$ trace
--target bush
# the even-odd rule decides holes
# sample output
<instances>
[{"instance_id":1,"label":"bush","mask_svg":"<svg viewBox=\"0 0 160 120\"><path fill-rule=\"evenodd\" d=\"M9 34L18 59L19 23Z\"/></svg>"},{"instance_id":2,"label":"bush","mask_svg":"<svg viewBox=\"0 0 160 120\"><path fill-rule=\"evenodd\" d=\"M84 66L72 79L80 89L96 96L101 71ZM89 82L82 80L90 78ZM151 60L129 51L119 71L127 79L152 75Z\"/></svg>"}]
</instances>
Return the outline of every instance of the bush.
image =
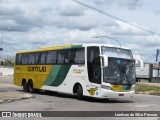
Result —
<instances>
[{"instance_id":1,"label":"bush","mask_svg":"<svg viewBox=\"0 0 160 120\"><path fill-rule=\"evenodd\" d=\"M5 60L2 64L1 62L2 65L7 66L13 66L14 65L12 61L8 60Z\"/></svg>"},{"instance_id":2,"label":"bush","mask_svg":"<svg viewBox=\"0 0 160 120\"><path fill-rule=\"evenodd\" d=\"M143 83L140 83L136 84L136 90L135 91L138 95L140 93L144 94L155 95L159 95L160 97L160 87L158 86L145 84Z\"/></svg>"}]
</instances>

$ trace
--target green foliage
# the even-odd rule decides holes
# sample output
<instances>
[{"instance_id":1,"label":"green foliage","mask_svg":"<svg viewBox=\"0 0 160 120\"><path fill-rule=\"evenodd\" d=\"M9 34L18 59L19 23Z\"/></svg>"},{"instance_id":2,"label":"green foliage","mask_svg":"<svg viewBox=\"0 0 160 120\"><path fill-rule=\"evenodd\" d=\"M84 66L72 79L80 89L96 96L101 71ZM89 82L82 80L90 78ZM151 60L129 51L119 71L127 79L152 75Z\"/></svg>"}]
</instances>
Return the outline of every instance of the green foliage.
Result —
<instances>
[{"instance_id":1,"label":"green foliage","mask_svg":"<svg viewBox=\"0 0 160 120\"><path fill-rule=\"evenodd\" d=\"M136 87L136 91L160 91L160 87L151 85L139 84L137 84Z\"/></svg>"},{"instance_id":2,"label":"green foliage","mask_svg":"<svg viewBox=\"0 0 160 120\"><path fill-rule=\"evenodd\" d=\"M137 85L136 83L136 90L135 88L136 93L140 93L152 95L156 95L160 96L160 87L158 86L150 85L146 84L142 84L138 83Z\"/></svg>"},{"instance_id":3,"label":"green foliage","mask_svg":"<svg viewBox=\"0 0 160 120\"><path fill-rule=\"evenodd\" d=\"M14 65L12 61L8 60L5 60L2 64L2 65L7 66L13 66Z\"/></svg>"}]
</instances>

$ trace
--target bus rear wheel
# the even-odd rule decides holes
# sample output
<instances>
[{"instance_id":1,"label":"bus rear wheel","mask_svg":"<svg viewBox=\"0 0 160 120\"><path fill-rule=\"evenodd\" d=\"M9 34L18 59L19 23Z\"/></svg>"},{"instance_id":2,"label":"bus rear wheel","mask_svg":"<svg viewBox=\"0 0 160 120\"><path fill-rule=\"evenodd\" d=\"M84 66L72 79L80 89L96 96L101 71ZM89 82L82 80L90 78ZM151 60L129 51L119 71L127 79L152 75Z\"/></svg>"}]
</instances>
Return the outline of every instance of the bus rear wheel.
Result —
<instances>
[{"instance_id":1,"label":"bus rear wheel","mask_svg":"<svg viewBox=\"0 0 160 120\"><path fill-rule=\"evenodd\" d=\"M83 95L83 90L80 84L79 86L78 84L77 89L77 99L80 100L82 99Z\"/></svg>"},{"instance_id":2,"label":"bus rear wheel","mask_svg":"<svg viewBox=\"0 0 160 120\"><path fill-rule=\"evenodd\" d=\"M24 79L22 83L23 90L24 92L28 92L28 86L26 81Z\"/></svg>"},{"instance_id":3,"label":"bus rear wheel","mask_svg":"<svg viewBox=\"0 0 160 120\"><path fill-rule=\"evenodd\" d=\"M32 80L28 82L28 86L29 92L33 93L34 91L33 84Z\"/></svg>"}]
</instances>

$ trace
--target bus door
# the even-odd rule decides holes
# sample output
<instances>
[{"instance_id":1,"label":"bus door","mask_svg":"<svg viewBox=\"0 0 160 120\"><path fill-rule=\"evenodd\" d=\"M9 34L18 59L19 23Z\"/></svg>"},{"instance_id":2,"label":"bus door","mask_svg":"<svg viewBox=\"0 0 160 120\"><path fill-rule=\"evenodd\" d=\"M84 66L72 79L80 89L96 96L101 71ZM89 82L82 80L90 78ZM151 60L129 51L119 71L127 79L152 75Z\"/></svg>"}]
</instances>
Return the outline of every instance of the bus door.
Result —
<instances>
[{"instance_id":1,"label":"bus door","mask_svg":"<svg viewBox=\"0 0 160 120\"><path fill-rule=\"evenodd\" d=\"M87 62L88 74L89 82L99 85L97 84L101 84L101 69L100 60L100 56L99 47L88 47L87 50Z\"/></svg>"}]
</instances>

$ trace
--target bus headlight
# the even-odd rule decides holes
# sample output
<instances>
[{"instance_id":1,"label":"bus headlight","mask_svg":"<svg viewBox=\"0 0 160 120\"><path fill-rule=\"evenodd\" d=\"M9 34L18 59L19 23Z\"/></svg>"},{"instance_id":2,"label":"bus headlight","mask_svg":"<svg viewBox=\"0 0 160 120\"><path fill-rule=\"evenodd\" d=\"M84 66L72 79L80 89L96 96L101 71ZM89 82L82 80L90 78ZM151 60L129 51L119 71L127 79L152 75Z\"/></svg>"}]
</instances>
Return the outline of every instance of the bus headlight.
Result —
<instances>
[{"instance_id":1,"label":"bus headlight","mask_svg":"<svg viewBox=\"0 0 160 120\"><path fill-rule=\"evenodd\" d=\"M108 90L111 90L111 86L107 86L103 85L101 87Z\"/></svg>"}]
</instances>

